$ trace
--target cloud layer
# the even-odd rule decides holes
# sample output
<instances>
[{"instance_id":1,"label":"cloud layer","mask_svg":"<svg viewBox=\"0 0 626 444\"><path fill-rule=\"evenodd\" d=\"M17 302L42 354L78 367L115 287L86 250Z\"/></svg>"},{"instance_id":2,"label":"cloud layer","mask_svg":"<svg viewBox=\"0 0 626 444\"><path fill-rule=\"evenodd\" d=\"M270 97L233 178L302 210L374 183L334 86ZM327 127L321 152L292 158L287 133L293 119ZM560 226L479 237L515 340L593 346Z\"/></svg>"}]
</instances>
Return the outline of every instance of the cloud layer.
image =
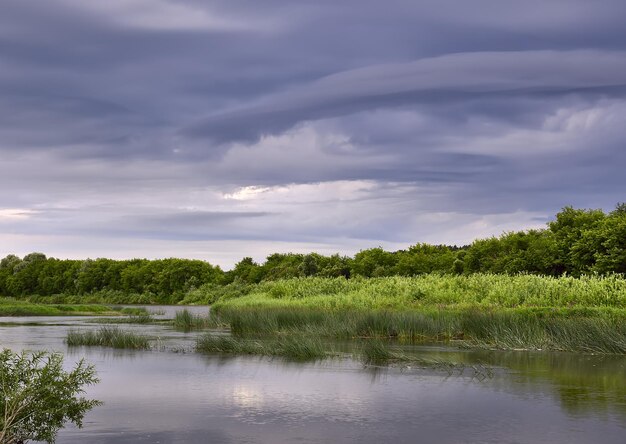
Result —
<instances>
[{"instance_id":1,"label":"cloud layer","mask_svg":"<svg viewBox=\"0 0 626 444\"><path fill-rule=\"evenodd\" d=\"M0 216L0 255L38 250L62 257L110 256L115 257L198 257L228 266L246 254L260 258L273 251L351 252L377 245L398 249L420 241L461 244L506 230L540 226L564 205L609 209L624 197L626 153L626 33L621 20L626 11L624 1L532 1L523 3L497 0L393 1L298 2L117 0L100 4L70 0L4 0L0 23Z\"/></svg>"}]
</instances>

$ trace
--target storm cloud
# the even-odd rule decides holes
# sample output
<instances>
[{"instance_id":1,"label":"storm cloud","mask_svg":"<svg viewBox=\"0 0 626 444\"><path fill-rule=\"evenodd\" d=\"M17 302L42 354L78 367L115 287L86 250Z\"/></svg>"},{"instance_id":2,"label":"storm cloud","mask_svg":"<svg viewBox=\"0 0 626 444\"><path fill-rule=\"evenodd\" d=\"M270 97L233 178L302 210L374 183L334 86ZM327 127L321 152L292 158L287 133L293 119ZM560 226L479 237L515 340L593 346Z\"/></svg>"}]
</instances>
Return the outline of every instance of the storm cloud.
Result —
<instances>
[{"instance_id":1,"label":"storm cloud","mask_svg":"<svg viewBox=\"0 0 626 444\"><path fill-rule=\"evenodd\" d=\"M114 0L108 2L4 0L0 17L0 249L0 255L38 251L61 257L199 257L228 267L247 254L259 259L274 251L308 251L352 253L366 247L402 248L417 242L464 244L479 236L497 235L505 230L539 227L564 205L609 209L625 197L626 131L626 4L622 1L420 1L270 1Z\"/></svg>"}]
</instances>

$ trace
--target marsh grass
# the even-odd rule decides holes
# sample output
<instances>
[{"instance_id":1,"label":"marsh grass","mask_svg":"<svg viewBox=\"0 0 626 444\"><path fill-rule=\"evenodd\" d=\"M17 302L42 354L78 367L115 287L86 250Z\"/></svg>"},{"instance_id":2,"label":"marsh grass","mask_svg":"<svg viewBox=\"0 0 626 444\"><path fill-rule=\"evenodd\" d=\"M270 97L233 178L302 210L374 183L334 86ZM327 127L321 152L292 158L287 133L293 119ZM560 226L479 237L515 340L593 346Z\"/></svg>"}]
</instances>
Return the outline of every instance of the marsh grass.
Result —
<instances>
[{"instance_id":1,"label":"marsh grass","mask_svg":"<svg viewBox=\"0 0 626 444\"><path fill-rule=\"evenodd\" d=\"M626 354L626 323L622 321L614 321L607 319L600 318L562 319L540 319L527 322L523 324L510 322L495 323L485 328L482 336L477 336L469 341L470 345L484 347L493 347L503 349L524 349L570 351L598 354Z\"/></svg>"},{"instance_id":2,"label":"marsh grass","mask_svg":"<svg viewBox=\"0 0 626 444\"><path fill-rule=\"evenodd\" d=\"M551 277L528 275L515 276L483 274L457 276L432 274L422 276L361 279L341 279L307 278L259 283L240 297L220 300L212 306L212 316L230 327L233 334L239 336L305 333L311 336L342 338L398 338L414 342L451 341L468 346L510 349L538 349L561 350L589 353L626 354L626 279L620 276Z\"/></svg>"},{"instance_id":3,"label":"marsh grass","mask_svg":"<svg viewBox=\"0 0 626 444\"><path fill-rule=\"evenodd\" d=\"M404 356L403 354L402 356L392 351L389 346L380 341L374 340L372 341L366 341L360 350L360 354L362 361L366 364L371 364L375 365L386 364L393 360L397 360Z\"/></svg>"},{"instance_id":4,"label":"marsh grass","mask_svg":"<svg viewBox=\"0 0 626 444\"><path fill-rule=\"evenodd\" d=\"M207 314L206 316L196 315L185 309L176 312L173 322L173 325L175 329L187 332L194 330L206 329L223 327L218 318Z\"/></svg>"},{"instance_id":5,"label":"marsh grass","mask_svg":"<svg viewBox=\"0 0 626 444\"><path fill-rule=\"evenodd\" d=\"M304 336L288 336L277 338L239 338L227 335L216 335L208 333L197 339L196 351L207 354L250 355L273 357L280 357L290 361L317 361L330 358L349 358L361 362L366 366L375 367L399 366L405 368L416 367L442 371L450 375L456 373L461 376L467 368L466 364L440 360L426 359L418 355L404 352L387 341L379 340L366 340L361 343L353 343L350 352L339 352L331 341ZM471 377L482 379L493 377L493 371L490 367L480 364L476 364L469 366L472 372Z\"/></svg>"},{"instance_id":6,"label":"marsh grass","mask_svg":"<svg viewBox=\"0 0 626 444\"><path fill-rule=\"evenodd\" d=\"M479 362L470 365L460 362L453 362L449 360L433 359L428 359L414 353L407 353L401 349L386 341L376 339L364 341L353 357L360 359L363 364L367 366L399 366L407 368L416 367L426 369L430 369L444 372L450 375L457 374L458 376L467 375L467 369L472 378L482 380L494 377L494 372L492 367Z\"/></svg>"},{"instance_id":7,"label":"marsh grass","mask_svg":"<svg viewBox=\"0 0 626 444\"><path fill-rule=\"evenodd\" d=\"M148 337L131 332L122 330L116 327L104 326L99 329L94 331L93 330L83 331L72 330L68 331L65 341L68 346L96 346L109 347L121 349L149 349L150 345Z\"/></svg>"},{"instance_id":8,"label":"marsh grass","mask_svg":"<svg viewBox=\"0 0 626 444\"><path fill-rule=\"evenodd\" d=\"M219 353L241 355L256 355L263 356L282 357L289 360L300 361L308 361L322 359L338 355L328 343L324 344L321 339L291 336L282 338L264 339L246 339L223 335L218 335L206 334L197 339L196 350L202 353Z\"/></svg>"},{"instance_id":9,"label":"marsh grass","mask_svg":"<svg viewBox=\"0 0 626 444\"><path fill-rule=\"evenodd\" d=\"M450 342L467 347L572 351L588 353L626 354L626 314L623 310L603 309L592 310L564 309L533 309L529 308L511 309L431 309L406 311L318 310L298 307L288 308L283 306L270 308L221 308L212 322L230 324L232 334L239 337L266 335L305 335L310 337L346 339L365 338L389 339L396 338L411 342Z\"/></svg>"}]
</instances>

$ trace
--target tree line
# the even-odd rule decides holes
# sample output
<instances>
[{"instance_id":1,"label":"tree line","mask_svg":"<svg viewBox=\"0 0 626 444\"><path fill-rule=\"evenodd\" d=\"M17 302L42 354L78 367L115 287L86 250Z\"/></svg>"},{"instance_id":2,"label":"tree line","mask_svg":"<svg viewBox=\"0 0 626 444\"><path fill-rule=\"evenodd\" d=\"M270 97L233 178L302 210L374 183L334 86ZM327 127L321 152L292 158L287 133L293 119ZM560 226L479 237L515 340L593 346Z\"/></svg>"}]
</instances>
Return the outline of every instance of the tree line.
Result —
<instances>
[{"instance_id":1,"label":"tree line","mask_svg":"<svg viewBox=\"0 0 626 444\"><path fill-rule=\"evenodd\" d=\"M317 254L271 254L262 264L247 257L238 262L232 270L226 271L205 261L170 258L157 260L138 259L128 260L95 259L77 260L64 260L46 257L43 253L31 253L22 258L10 254L0 261L0 295L18 297L37 295L82 295L105 291L133 294L152 295L151 300L167 303L177 302L187 293L205 284L226 285L235 282L251 284L267 280L312 276L327 277L354 277L411 276L429 273L452 274L490 273L505 274L529 273L556 276L565 274L576 276L592 273L626 273L626 204L621 203L610 213L598 210L563 208L545 228L505 233L500 236L476 240L470 245L460 247L419 243L407 249L392 252L379 248L364 249L352 257L337 255L325 256Z\"/></svg>"}]
</instances>

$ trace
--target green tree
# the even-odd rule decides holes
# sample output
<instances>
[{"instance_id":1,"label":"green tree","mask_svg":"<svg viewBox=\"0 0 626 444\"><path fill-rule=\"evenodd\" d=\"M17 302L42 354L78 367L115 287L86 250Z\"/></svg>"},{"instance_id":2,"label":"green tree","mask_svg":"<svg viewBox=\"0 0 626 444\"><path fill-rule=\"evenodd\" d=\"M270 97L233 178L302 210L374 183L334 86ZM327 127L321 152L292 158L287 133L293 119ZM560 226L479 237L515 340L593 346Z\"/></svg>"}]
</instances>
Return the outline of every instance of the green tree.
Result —
<instances>
[{"instance_id":1,"label":"green tree","mask_svg":"<svg viewBox=\"0 0 626 444\"><path fill-rule=\"evenodd\" d=\"M316 255L312 253L305 256L304 257L298 268L301 275L306 277L311 276L315 276L317 273L319 268L318 266L317 259Z\"/></svg>"},{"instance_id":2,"label":"green tree","mask_svg":"<svg viewBox=\"0 0 626 444\"><path fill-rule=\"evenodd\" d=\"M556 215L556 219L548 224L550 229L554 234L559 257L561 262L562 270L570 274L577 276L590 270L594 264L595 260L593 247L589 240L588 232L594 230L606 217L605 213L601 210L597 210L575 209L571 207L565 207Z\"/></svg>"},{"instance_id":3,"label":"green tree","mask_svg":"<svg viewBox=\"0 0 626 444\"><path fill-rule=\"evenodd\" d=\"M433 245L421 243L412 246L406 251L401 251L397 252L398 258L394 274L405 276L412 276L435 272L446 273L450 271L457 256L450 247L443 245Z\"/></svg>"},{"instance_id":4,"label":"green tree","mask_svg":"<svg viewBox=\"0 0 626 444\"><path fill-rule=\"evenodd\" d=\"M334 278L339 277L350 278L351 274L351 267L352 259L348 257L337 254L329 256L324 256L318 255L316 259L318 266L317 276L324 277L330 277Z\"/></svg>"},{"instance_id":5,"label":"green tree","mask_svg":"<svg viewBox=\"0 0 626 444\"><path fill-rule=\"evenodd\" d=\"M586 255L593 254L593 271L604 274L609 273L626 273L626 209L623 204L619 204L616 210L612 212L595 227L591 230L587 230L583 235L580 241L572 248L576 254L581 249Z\"/></svg>"},{"instance_id":6,"label":"green tree","mask_svg":"<svg viewBox=\"0 0 626 444\"><path fill-rule=\"evenodd\" d=\"M85 364L82 359L71 372L63 371L63 358L61 354L41 352L30 354L24 352L17 354L5 348L0 354L0 444L22 444L29 440L54 442L57 434L67 421L81 427L83 418L86 412L101 403L96 400L89 400L82 396L84 386L97 383L94 366Z\"/></svg>"},{"instance_id":7,"label":"green tree","mask_svg":"<svg viewBox=\"0 0 626 444\"><path fill-rule=\"evenodd\" d=\"M264 277L263 268L250 257L245 257L235 265L234 269L228 274L231 281L239 280L245 283L259 283Z\"/></svg>"},{"instance_id":8,"label":"green tree","mask_svg":"<svg viewBox=\"0 0 626 444\"><path fill-rule=\"evenodd\" d=\"M265 263L261 266L262 270L263 280L271 280L286 279L300 276L299 268L304 258L304 255L291 253L285 254L279 253L275 253L267 256Z\"/></svg>"},{"instance_id":9,"label":"green tree","mask_svg":"<svg viewBox=\"0 0 626 444\"><path fill-rule=\"evenodd\" d=\"M351 275L360 275L366 277L374 277L389 276L393 274L393 270L397 262L397 256L393 253L385 251L380 247L363 250L356 254L351 264Z\"/></svg>"}]
</instances>

